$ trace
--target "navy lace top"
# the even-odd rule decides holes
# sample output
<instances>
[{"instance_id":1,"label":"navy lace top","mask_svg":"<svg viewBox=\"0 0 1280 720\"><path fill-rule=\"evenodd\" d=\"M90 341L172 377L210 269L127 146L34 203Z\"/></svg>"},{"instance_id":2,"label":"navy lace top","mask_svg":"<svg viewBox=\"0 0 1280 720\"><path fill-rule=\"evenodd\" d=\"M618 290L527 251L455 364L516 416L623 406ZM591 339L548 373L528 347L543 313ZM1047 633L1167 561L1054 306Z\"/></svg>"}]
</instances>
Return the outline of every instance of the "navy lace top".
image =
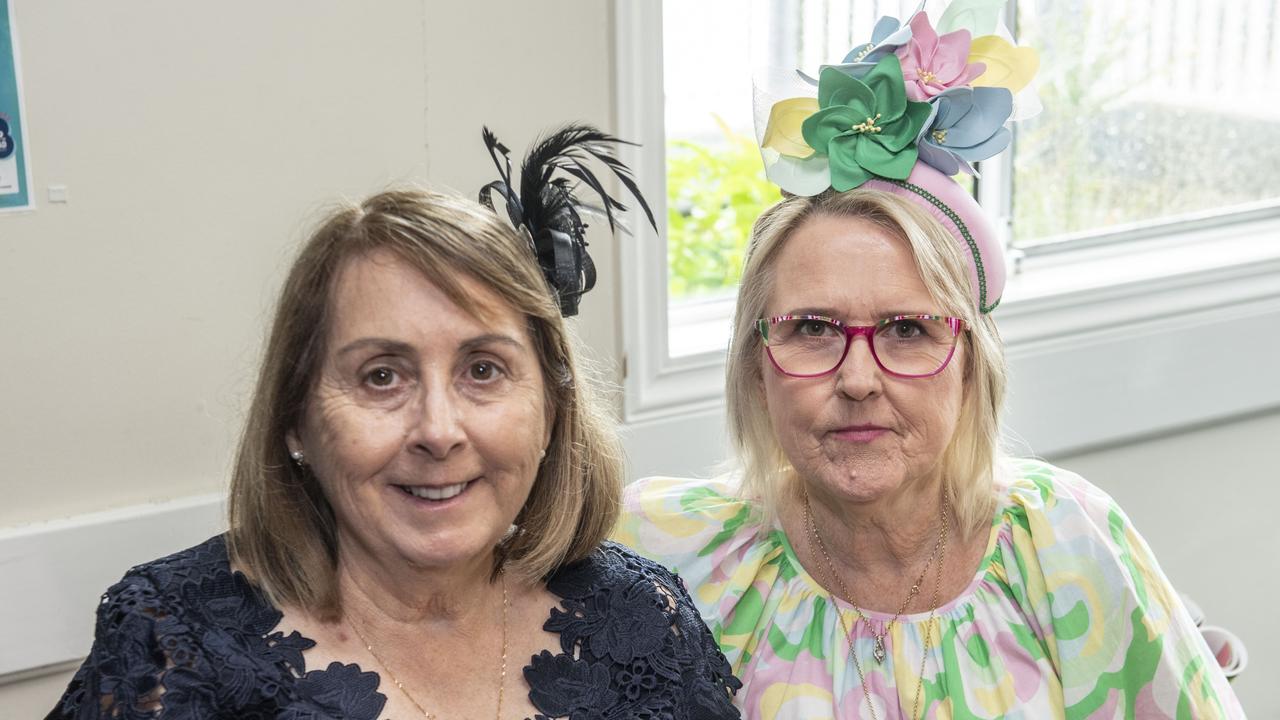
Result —
<instances>
[{"instance_id":1,"label":"navy lace top","mask_svg":"<svg viewBox=\"0 0 1280 720\"><path fill-rule=\"evenodd\" d=\"M186 551L134 568L102 597L93 648L49 718L314 719L375 720L384 708L379 675L354 664L331 663L325 668L307 669L302 652L316 644L296 631L288 635L274 630L283 614L264 599L242 574L230 570L224 537L218 536ZM618 544L606 543L589 558L558 570L548 581L548 588L561 599L561 608L552 609L544 628L560 635L560 652L535 655L523 670L539 718L645 718L700 719L739 718L729 696L740 687L678 577Z\"/></svg>"}]
</instances>

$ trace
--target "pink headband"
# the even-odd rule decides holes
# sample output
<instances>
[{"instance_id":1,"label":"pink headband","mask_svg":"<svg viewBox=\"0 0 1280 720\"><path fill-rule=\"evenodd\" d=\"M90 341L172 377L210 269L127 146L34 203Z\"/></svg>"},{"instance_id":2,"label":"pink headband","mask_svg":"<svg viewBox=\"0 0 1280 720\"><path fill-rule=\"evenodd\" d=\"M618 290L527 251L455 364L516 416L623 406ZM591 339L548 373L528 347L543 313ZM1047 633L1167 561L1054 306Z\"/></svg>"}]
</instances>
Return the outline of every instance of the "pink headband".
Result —
<instances>
[{"instance_id":1,"label":"pink headband","mask_svg":"<svg viewBox=\"0 0 1280 720\"><path fill-rule=\"evenodd\" d=\"M911 200L928 212L961 243L969 270L971 291L981 313L990 313L999 303L1005 286L1006 272L1003 246L988 216L971 194L950 178L923 162L917 162L905 181L877 178L867 181L862 187L884 191Z\"/></svg>"}]
</instances>

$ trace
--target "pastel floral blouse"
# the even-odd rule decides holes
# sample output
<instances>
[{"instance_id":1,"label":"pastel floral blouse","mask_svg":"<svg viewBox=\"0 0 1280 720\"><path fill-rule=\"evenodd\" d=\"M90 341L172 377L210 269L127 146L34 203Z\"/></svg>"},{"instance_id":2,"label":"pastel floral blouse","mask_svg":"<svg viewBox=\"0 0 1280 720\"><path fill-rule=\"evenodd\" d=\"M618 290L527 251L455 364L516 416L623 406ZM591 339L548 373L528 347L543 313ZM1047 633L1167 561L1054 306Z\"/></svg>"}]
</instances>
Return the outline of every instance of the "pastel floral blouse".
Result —
<instances>
[{"instance_id":1,"label":"pastel floral blouse","mask_svg":"<svg viewBox=\"0 0 1280 720\"><path fill-rule=\"evenodd\" d=\"M651 478L628 487L623 522L614 538L678 572L744 686L735 699L747 718L866 718L868 695L878 718L908 717L919 685L923 718L1237 718L1244 713L1196 628L1149 549L1111 498L1078 476L1040 462L1019 461L994 517L984 558L969 587L938 609L932 626L926 614L904 616L890 628L883 664L873 660L871 628L843 600L836 601L805 571L780 527L761 528L758 510L724 481ZM864 694L838 614L843 614L869 686ZM882 629L891 616L868 611L868 620ZM928 627L932 627L927 659L922 652Z\"/></svg>"}]
</instances>

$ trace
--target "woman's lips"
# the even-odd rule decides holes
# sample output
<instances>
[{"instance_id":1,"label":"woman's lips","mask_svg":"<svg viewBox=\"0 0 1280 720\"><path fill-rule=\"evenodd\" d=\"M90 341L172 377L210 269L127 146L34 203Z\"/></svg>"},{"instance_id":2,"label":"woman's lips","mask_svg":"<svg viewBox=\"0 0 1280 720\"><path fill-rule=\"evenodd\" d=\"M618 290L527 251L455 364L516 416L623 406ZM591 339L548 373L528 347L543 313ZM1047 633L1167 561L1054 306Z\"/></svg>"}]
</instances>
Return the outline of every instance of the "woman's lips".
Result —
<instances>
[{"instance_id":1,"label":"woman's lips","mask_svg":"<svg viewBox=\"0 0 1280 720\"><path fill-rule=\"evenodd\" d=\"M424 499L437 500L445 500L460 494L467 486L469 482L463 482L445 486L400 486L407 492L415 496Z\"/></svg>"},{"instance_id":2,"label":"woman's lips","mask_svg":"<svg viewBox=\"0 0 1280 720\"><path fill-rule=\"evenodd\" d=\"M870 443L890 431L882 426L870 425L857 425L836 429L832 434L839 439L847 442L860 443Z\"/></svg>"},{"instance_id":3,"label":"woman's lips","mask_svg":"<svg viewBox=\"0 0 1280 720\"><path fill-rule=\"evenodd\" d=\"M475 480L471 480L460 483L443 486L430 486L392 485L406 500L419 507L433 507L438 508L452 505L466 495L466 491L474 484Z\"/></svg>"}]
</instances>

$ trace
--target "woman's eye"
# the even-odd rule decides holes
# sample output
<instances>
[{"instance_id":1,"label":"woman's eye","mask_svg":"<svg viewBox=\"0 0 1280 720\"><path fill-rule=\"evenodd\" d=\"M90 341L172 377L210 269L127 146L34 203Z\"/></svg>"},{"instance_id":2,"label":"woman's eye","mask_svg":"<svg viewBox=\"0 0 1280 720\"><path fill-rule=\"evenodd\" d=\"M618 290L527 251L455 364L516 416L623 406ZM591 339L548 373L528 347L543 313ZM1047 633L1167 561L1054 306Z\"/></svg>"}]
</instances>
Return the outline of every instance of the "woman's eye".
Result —
<instances>
[{"instance_id":1,"label":"woman's eye","mask_svg":"<svg viewBox=\"0 0 1280 720\"><path fill-rule=\"evenodd\" d=\"M371 385L378 388L386 388L392 386L396 382L397 374L394 370L384 367L380 367L372 370L366 376L366 382Z\"/></svg>"},{"instance_id":2,"label":"woman's eye","mask_svg":"<svg viewBox=\"0 0 1280 720\"><path fill-rule=\"evenodd\" d=\"M493 381L501 372L495 363L488 361L478 361L470 366L468 372L469 377L473 380L483 382Z\"/></svg>"},{"instance_id":3,"label":"woman's eye","mask_svg":"<svg viewBox=\"0 0 1280 720\"><path fill-rule=\"evenodd\" d=\"M820 337L828 333L831 327L828 323L815 320L804 321L800 326L800 334L805 336Z\"/></svg>"},{"instance_id":4,"label":"woman's eye","mask_svg":"<svg viewBox=\"0 0 1280 720\"><path fill-rule=\"evenodd\" d=\"M909 320L900 320L893 324L892 329L894 336L898 338L912 338L917 337L922 334L923 329L917 321Z\"/></svg>"}]
</instances>

